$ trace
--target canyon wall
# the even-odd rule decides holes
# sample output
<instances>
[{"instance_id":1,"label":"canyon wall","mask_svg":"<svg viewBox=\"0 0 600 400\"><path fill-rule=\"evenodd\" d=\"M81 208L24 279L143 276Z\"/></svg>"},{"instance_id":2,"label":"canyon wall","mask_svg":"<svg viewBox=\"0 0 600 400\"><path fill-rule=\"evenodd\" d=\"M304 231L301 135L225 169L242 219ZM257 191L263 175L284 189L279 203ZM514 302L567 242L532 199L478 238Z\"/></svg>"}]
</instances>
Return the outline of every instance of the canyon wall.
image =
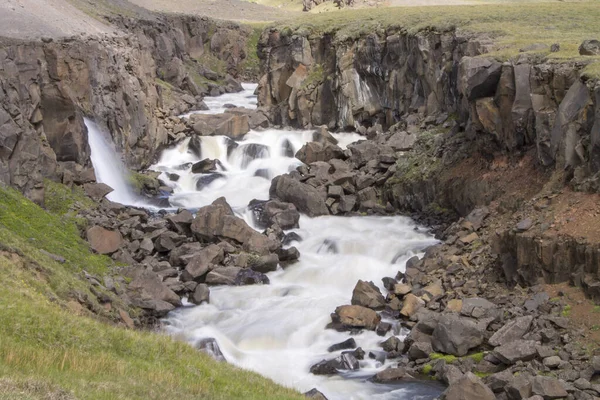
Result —
<instances>
[{"instance_id":1,"label":"canyon wall","mask_svg":"<svg viewBox=\"0 0 600 400\"><path fill-rule=\"evenodd\" d=\"M459 35L455 31L410 33L393 31L384 31L352 38L338 34L313 35L307 30L293 33L289 28L264 31L258 48L264 74L259 85L259 104L274 123L304 128L325 125L330 129L359 131L372 140L361 146L352 147L352 153L378 145L380 150L365 158L367 177L371 175L378 205L409 213L431 226L450 215L466 216L475 208L488 205L493 211L495 224L489 240L496 265L508 283L526 285L569 281L583 287L588 295L599 299L599 241L592 237L585 238L562 232L556 208L569 199L569 190L598 193L600 178L600 83L586 79L582 72L586 62L577 61L553 62L525 51L508 63L485 56L493 44L479 38ZM390 136L401 138L401 152L386 148ZM534 228L523 230L516 229L517 222L529 216ZM393 154L394 163L378 154ZM384 165L388 171L374 173Z\"/></svg>"},{"instance_id":2,"label":"canyon wall","mask_svg":"<svg viewBox=\"0 0 600 400\"><path fill-rule=\"evenodd\" d=\"M540 166L567 169L579 187L592 190L597 188L597 174L600 169L598 146L600 142L600 86L595 82L585 82L579 77L584 62L547 62L532 54L522 53L516 61L503 63L483 55L492 47L489 41L457 34L454 30L443 32L423 32L412 34L394 31L384 31L354 38L332 35L313 36L307 31L293 32L289 29L278 30L274 28L264 32L259 45L259 55L264 73L260 82L259 104L269 110L271 120L277 124L305 127L326 125L331 129L364 131L379 124L385 129L395 125L404 130L418 130L425 123L443 122L449 119L458 121L460 130L471 136L491 140L500 150L517 151L535 147Z\"/></svg>"},{"instance_id":3,"label":"canyon wall","mask_svg":"<svg viewBox=\"0 0 600 400\"><path fill-rule=\"evenodd\" d=\"M90 117L112 134L113 140L130 168L138 169L148 165L161 145L167 142L167 133L161 120L201 104L202 96L212 90L238 90L238 84L229 74L237 75L236 67L246 58L245 39L249 33L237 25L220 23L204 18L184 16L158 16L154 19L143 20L115 17L110 21L121 30L117 35L98 37L76 37L58 40L28 41L2 39L0 50L0 182L16 187L33 200L41 202L43 198L43 179L72 179L89 167L89 150L83 116ZM209 57L227 66L224 71L213 71L202 63Z\"/></svg>"}]
</instances>

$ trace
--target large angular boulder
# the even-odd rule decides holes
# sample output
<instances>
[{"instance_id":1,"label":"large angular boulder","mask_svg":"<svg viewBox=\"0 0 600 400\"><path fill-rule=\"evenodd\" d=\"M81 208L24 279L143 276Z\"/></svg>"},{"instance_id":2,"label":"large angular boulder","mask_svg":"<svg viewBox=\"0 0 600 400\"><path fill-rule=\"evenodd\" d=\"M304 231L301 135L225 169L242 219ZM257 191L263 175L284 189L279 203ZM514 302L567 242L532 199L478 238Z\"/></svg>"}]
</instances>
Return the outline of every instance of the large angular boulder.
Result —
<instances>
[{"instance_id":1,"label":"large angular boulder","mask_svg":"<svg viewBox=\"0 0 600 400\"><path fill-rule=\"evenodd\" d=\"M342 149L336 145L328 143L309 142L302 146L295 155L296 158L306 164L310 164L314 162L321 161L327 162L332 159L340 159L344 157L344 153Z\"/></svg>"},{"instance_id":2,"label":"large angular boulder","mask_svg":"<svg viewBox=\"0 0 600 400\"><path fill-rule=\"evenodd\" d=\"M131 283L127 286L127 293L133 305L153 312L159 317L165 316L170 311L176 307L182 305L179 296L165 285L162 281L161 277L151 270L137 268L129 275L132 279Z\"/></svg>"},{"instance_id":3,"label":"large angular boulder","mask_svg":"<svg viewBox=\"0 0 600 400\"><path fill-rule=\"evenodd\" d=\"M485 328L481 325L468 318L460 317L456 315L450 314L441 317L432 334L432 345L434 350L440 352L457 356L465 356L469 350L475 348L483 343Z\"/></svg>"},{"instance_id":4,"label":"large angular boulder","mask_svg":"<svg viewBox=\"0 0 600 400\"><path fill-rule=\"evenodd\" d=\"M470 372L469 372L460 379L450 385L443 395L442 398L446 400L494 400L497 398L494 394L483 382L480 378Z\"/></svg>"},{"instance_id":5,"label":"large angular boulder","mask_svg":"<svg viewBox=\"0 0 600 400\"><path fill-rule=\"evenodd\" d=\"M204 136L217 135L221 135L229 137L233 139L237 139L249 132L250 128L249 123L249 119L247 115L238 115L230 113L225 113L223 114L195 114L190 117L190 121L194 131L198 135Z\"/></svg>"},{"instance_id":6,"label":"large angular boulder","mask_svg":"<svg viewBox=\"0 0 600 400\"><path fill-rule=\"evenodd\" d=\"M281 229L286 230L298 228L298 224L300 215L295 205L291 203L282 202L277 200L261 201L254 200L249 204L254 214L254 219L256 224L263 229L275 224L277 224Z\"/></svg>"},{"instance_id":7,"label":"large angular boulder","mask_svg":"<svg viewBox=\"0 0 600 400\"><path fill-rule=\"evenodd\" d=\"M329 214L329 210L325 202L325 195L313 187L298 181L287 175L282 175L273 179L270 188L270 194L271 198L277 198L282 201L291 203L295 205L299 211L311 217Z\"/></svg>"},{"instance_id":8,"label":"large angular boulder","mask_svg":"<svg viewBox=\"0 0 600 400\"><path fill-rule=\"evenodd\" d=\"M565 389L557 379L549 377L543 376L537 376L533 378L532 385L532 390L533 394L541 396L545 399L558 399L565 398L569 395Z\"/></svg>"},{"instance_id":9,"label":"large angular boulder","mask_svg":"<svg viewBox=\"0 0 600 400\"><path fill-rule=\"evenodd\" d=\"M224 253L223 248L215 244L210 244L210 245L196 253L192 259L188 263L181 276L181 281L190 281L199 279L216 267L217 264L224 260Z\"/></svg>"},{"instance_id":10,"label":"large angular boulder","mask_svg":"<svg viewBox=\"0 0 600 400\"><path fill-rule=\"evenodd\" d=\"M209 272L206 276L206 283L214 285L236 285L236 279L239 273L242 269L238 267L220 267L222 268L217 268Z\"/></svg>"},{"instance_id":11,"label":"large angular boulder","mask_svg":"<svg viewBox=\"0 0 600 400\"><path fill-rule=\"evenodd\" d=\"M353 291L352 297L351 304L365 307L373 309L379 309L384 308L386 304L385 299L381 293L378 287L371 282L367 282L359 280L355 287Z\"/></svg>"},{"instance_id":12,"label":"large angular boulder","mask_svg":"<svg viewBox=\"0 0 600 400\"><path fill-rule=\"evenodd\" d=\"M463 95L470 101L480 98L493 96L496 91L497 85L500 79L502 68L502 64L492 59L476 57L463 57L460 62L459 69L459 88Z\"/></svg>"},{"instance_id":13,"label":"large angular boulder","mask_svg":"<svg viewBox=\"0 0 600 400\"><path fill-rule=\"evenodd\" d=\"M533 321L533 316L525 316L514 319L503 326L487 341L493 346L498 346L521 339L528 332Z\"/></svg>"},{"instance_id":14,"label":"large angular boulder","mask_svg":"<svg viewBox=\"0 0 600 400\"><path fill-rule=\"evenodd\" d=\"M354 305L346 305L337 307L334 314L332 314L332 319L334 323L339 323L346 328L364 328L370 330L374 330L380 322L381 318L375 311L365 307Z\"/></svg>"},{"instance_id":15,"label":"large angular boulder","mask_svg":"<svg viewBox=\"0 0 600 400\"><path fill-rule=\"evenodd\" d=\"M537 357L537 347L536 349L537 342L530 340L514 340L516 341L509 342L495 348L492 354L503 363L507 365L512 365L519 361L530 361Z\"/></svg>"},{"instance_id":16,"label":"large angular boulder","mask_svg":"<svg viewBox=\"0 0 600 400\"><path fill-rule=\"evenodd\" d=\"M246 250L259 254L266 254L277 249L279 244L256 231L246 224L244 220L235 216L231 208L226 202L224 198L219 198L210 205L199 209L191 226L191 230L196 237L200 240L212 242L218 241L222 238L230 239L234 240L243 245Z\"/></svg>"},{"instance_id":17,"label":"large angular boulder","mask_svg":"<svg viewBox=\"0 0 600 400\"><path fill-rule=\"evenodd\" d=\"M372 379L373 382L378 383L386 383L406 381L411 381L415 379L405 368L397 368L391 367L377 373Z\"/></svg>"},{"instance_id":18,"label":"large angular boulder","mask_svg":"<svg viewBox=\"0 0 600 400\"><path fill-rule=\"evenodd\" d=\"M328 360L323 360L316 364L310 367L310 371L312 374L319 375L332 375L337 374L339 370L355 370L359 369L359 363L358 361L351 352L344 352L339 356L334 359Z\"/></svg>"},{"instance_id":19,"label":"large angular boulder","mask_svg":"<svg viewBox=\"0 0 600 400\"><path fill-rule=\"evenodd\" d=\"M114 231L106 229L100 226L94 226L87 230L86 235L92 249L100 254L111 254L120 249L124 242L121 233L118 231Z\"/></svg>"}]
</instances>

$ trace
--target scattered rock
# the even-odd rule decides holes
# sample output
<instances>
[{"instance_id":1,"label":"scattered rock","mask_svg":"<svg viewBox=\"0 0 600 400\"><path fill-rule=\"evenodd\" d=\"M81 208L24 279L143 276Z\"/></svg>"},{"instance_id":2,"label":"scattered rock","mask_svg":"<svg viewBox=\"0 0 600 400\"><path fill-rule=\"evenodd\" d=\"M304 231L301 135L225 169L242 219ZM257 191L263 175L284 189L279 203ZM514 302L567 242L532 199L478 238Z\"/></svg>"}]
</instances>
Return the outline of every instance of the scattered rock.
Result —
<instances>
[{"instance_id":1,"label":"scattered rock","mask_svg":"<svg viewBox=\"0 0 600 400\"><path fill-rule=\"evenodd\" d=\"M121 233L117 231L108 230L99 226L95 226L89 229L88 228L86 235L92 249L100 254L111 254L120 249L124 242Z\"/></svg>"},{"instance_id":2,"label":"scattered rock","mask_svg":"<svg viewBox=\"0 0 600 400\"><path fill-rule=\"evenodd\" d=\"M414 380L413 376L409 374L405 368L397 368L391 367L377 373L372 379L373 382L378 383L386 383L397 382L401 381Z\"/></svg>"},{"instance_id":3,"label":"scattered rock","mask_svg":"<svg viewBox=\"0 0 600 400\"><path fill-rule=\"evenodd\" d=\"M447 315L443 315L439 320L437 325L433 331L432 338L432 345L434 350L440 352L457 356L463 356L467 354L469 350L475 348L483 343L485 328L471 320L467 318L460 317L456 315L451 314Z\"/></svg>"},{"instance_id":4,"label":"scattered rock","mask_svg":"<svg viewBox=\"0 0 600 400\"><path fill-rule=\"evenodd\" d=\"M482 382L480 378L469 372L456 382L450 385L448 389L444 392L443 397L446 400L496 400L496 397L492 391Z\"/></svg>"},{"instance_id":5,"label":"scattered rock","mask_svg":"<svg viewBox=\"0 0 600 400\"><path fill-rule=\"evenodd\" d=\"M534 359L537 355L536 342L531 340L515 340L517 341L508 342L501 346L495 348L492 354L505 364L510 365L514 364L519 361L529 361Z\"/></svg>"},{"instance_id":6,"label":"scattered rock","mask_svg":"<svg viewBox=\"0 0 600 400\"><path fill-rule=\"evenodd\" d=\"M357 347L357 345L354 339L350 338L344 341L330 346L327 350L328 352L332 352L347 349L353 349Z\"/></svg>"},{"instance_id":7,"label":"scattered rock","mask_svg":"<svg viewBox=\"0 0 600 400\"><path fill-rule=\"evenodd\" d=\"M359 280L355 287L353 291L351 303L353 305L357 305L374 309L380 309L384 307L386 303L384 298L379 289L373 282L367 282Z\"/></svg>"},{"instance_id":8,"label":"scattered rock","mask_svg":"<svg viewBox=\"0 0 600 400\"><path fill-rule=\"evenodd\" d=\"M374 311L365 307L354 305L346 305L337 307L334 314L332 314L332 319L334 323L338 322L347 328L364 328L370 330L375 330L381 319L379 315Z\"/></svg>"},{"instance_id":9,"label":"scattered rock","mask_svg":"<svg viewBox=\"0 0 600 400\"><path fill-rule=\"evenodd\" d=\"M522 338L528 332L533 321L533 316L526 316L524 317L520 317L507 323L496 332L492 336L488 341L491 346L500 346L507 343L513 342Z\"/></svg>"},{"instance_id":10,"label":"scattered rock","mask_svg":"<svg viewBox=\"0 0 600 400\"><path fill-rule=\"evenodd\" d=\"M589 56L600 55L600 40L590 39L588 40L584 40L579 47L579 54Z\"/></svg>"},{"instance_id":11,"label":"scattered rock","mask_svg":"<svg viewBox=\"0 0 600 400\"><path fill-rule=\"evenodd\" d=\"M207 284L198 284L195 289L193 294L191 295L189 300L194 304L198 305L203 303L204 302L209 303L210 290Z\"/></svg>"}]
</instances>

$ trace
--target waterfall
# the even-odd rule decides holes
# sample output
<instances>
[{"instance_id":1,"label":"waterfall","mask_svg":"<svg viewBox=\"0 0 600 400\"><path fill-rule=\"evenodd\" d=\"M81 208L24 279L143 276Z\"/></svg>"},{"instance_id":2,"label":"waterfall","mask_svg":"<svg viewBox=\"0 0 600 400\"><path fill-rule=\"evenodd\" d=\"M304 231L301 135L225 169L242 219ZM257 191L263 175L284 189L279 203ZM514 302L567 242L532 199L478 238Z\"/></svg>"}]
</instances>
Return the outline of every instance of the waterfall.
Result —
<instances>
[{"instance_id":1,"label":"waterfall","mask_svg":"<svg viewBox=\"0 0 600 400\"><path fill-rule=\"evenodd\" d=\"M112 144L107 137L108 135L102 131L98 125L85 117L84 121L88 132L88 140L91 152L91 159L95 173L97 182L106 184L115 190L108 194L107 198L112 201L127 205L137 205L139 200L132 190L126 178L128 173Z\"/></svg>"}]
</instances>

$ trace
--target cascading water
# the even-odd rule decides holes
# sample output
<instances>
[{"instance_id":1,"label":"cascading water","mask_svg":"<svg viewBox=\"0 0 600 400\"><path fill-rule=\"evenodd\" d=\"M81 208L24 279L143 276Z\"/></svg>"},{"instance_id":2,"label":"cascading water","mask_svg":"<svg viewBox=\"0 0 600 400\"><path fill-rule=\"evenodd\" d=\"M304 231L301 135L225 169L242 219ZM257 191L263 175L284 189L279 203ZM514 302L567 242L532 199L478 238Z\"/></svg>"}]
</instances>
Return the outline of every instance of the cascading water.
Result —
<instances>
[{"instance_id":1,"label":"cascading water","mask_svg":"<svg viewBox=\"0 0 600 400\"><path fill-rule=\"evenodd\" d=\"M183 308L171 313L165 321L167 331L192 343L208 338L216 339L227 360L239 366L254 370L282 384L304 391L317 387L330 399L433 399L442 391L438 384L419 382L385 385L371 383L366 380L377 371L390 366L367 358L361 362L361 370L330 378L309 374L311 364L340 355L327 352L327 347L348 338L350 334L324 329L337 305L349 304L352 291L358 279L380 283L383 276L395 276L398 270L403 270L407 259L435 242L433 238L418 229L410 219L402 217L321 217L312 219L303 216L296 232L303 241L291 243L300 250L301 258L295 265L269 274L271 285L235 287L224 286L211 288L211 304ZM301 163L293 156L303 144L312 139L311 133L303 131L269 130L247 134L242 141L235 142L225 137L203 137L194 143L187 139L174 148L164 151L160 160L152 169L162 172L160 178L175 190L169 201L174 206L198 208L222 196L252 224L252 217L245 207L251 199L267 199L271 178L295 168ZM254 86L247 85L243 93L204 100L212 109L203 113L221 112L225 103L241 105L255 104ZM384 339L373 332L367 331L354 336L357 343L367 352L381 350L379 343ZM206 158L217 161L215 171L202 174L192 173L193 164ZM334 135L342 148L361 137L354 134ZM397 325L395 334L402 336Z\"/></svg>"},{"instance_id":2,"label":"cascading water","mask_svg":"<svg viewBox=\"0 0 600 400\"><path fill-rule=\"evenodd\" d=\"M127 205L144 205L137 197L126 180L127 172L116 152L100 128L92 121L86 118L84 120L88 133L88 140L91 151L91 159L96 176L97 182L104 183L115 190L106 196L109 200Z\"/></svg>"}]
</instances>

